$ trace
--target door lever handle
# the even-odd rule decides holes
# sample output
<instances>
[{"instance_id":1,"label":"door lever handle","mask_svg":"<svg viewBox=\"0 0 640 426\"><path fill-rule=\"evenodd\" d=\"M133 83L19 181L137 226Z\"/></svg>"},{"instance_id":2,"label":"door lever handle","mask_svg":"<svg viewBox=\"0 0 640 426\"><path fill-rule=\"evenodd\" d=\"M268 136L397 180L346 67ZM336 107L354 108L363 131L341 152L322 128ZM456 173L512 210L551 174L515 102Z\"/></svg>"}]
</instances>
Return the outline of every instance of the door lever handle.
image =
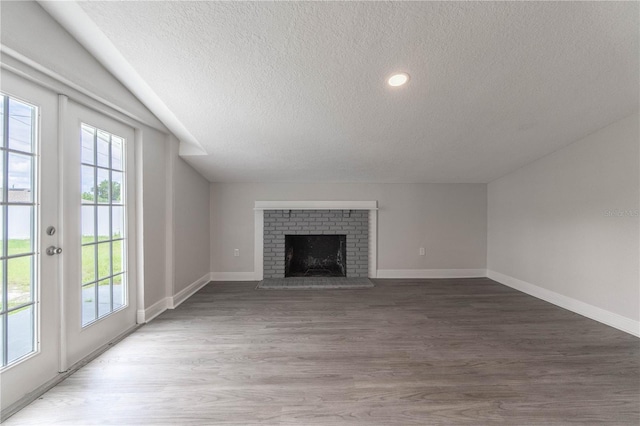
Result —
<instances>
[{"instance_id":1,"label":"door lever handle","mask_svg":"<svg viewBox=\"0 0 640 426\"><path fill-rule=\"evenodd\" d=\"M62 248L53 246L51 246L46 249L46 254L50 256L63 253L62 252Z\"/></svg>"}]
</instances>

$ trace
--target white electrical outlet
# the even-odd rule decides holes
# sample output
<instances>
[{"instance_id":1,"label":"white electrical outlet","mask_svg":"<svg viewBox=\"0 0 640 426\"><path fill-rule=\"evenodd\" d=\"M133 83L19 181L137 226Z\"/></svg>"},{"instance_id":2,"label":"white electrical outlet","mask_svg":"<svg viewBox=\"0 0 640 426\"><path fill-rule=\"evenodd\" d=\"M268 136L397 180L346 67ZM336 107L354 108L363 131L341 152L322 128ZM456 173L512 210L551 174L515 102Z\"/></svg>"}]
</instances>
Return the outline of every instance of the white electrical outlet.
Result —
<instances>
[{"instance_id":1,"label":"white electrical outlet","mask_svg":"<svg viewBox=\"0 0 640 426\"><path fill-rule=\"evenodd\" d=\"M234 257L238 257L240 256L240 252L239 249L234 249Z\"/></svg>"},{"instance_id":2,"label":"white electrical outlet","mask_svg":"<svg viewBox=\"0 0 640 426\"><path fill-rule=\"evenodd\" d=\"M426 254L425 249L426 248L422 247L419 249L419 253L422 257L423 256Z\"/></svg>"}]
</instances>

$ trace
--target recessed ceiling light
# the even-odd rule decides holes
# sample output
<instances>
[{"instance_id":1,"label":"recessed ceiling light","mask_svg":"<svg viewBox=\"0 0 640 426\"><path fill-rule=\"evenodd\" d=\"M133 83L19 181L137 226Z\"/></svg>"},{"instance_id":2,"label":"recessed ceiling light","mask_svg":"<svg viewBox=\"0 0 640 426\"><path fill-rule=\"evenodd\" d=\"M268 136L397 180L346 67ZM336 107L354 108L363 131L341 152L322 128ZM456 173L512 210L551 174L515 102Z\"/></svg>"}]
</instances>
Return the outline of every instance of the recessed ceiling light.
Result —
<instances>
[{"instance_id":1,"label":"recessed ceiling light","mask_svg":"<svg viewBox=\"0 0 640 426\"><path fill-rule=\"evenodd\" d=\"M406 73L396 73L389 77L388 82L389 86L396 87L401 86L405 84L409 81L409 75Z\"/></svg>"}]
</instances>

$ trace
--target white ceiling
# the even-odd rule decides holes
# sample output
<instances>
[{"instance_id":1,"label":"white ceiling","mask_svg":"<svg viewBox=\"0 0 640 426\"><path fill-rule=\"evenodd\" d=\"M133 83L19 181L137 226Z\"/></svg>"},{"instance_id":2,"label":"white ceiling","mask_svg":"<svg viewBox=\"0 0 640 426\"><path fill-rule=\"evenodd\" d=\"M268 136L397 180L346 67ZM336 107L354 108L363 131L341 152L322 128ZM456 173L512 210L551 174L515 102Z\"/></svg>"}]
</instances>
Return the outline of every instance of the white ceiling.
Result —
<instances>
[{"instance_id":1,"label":"white ceiling","mask_svg":"<svg viewBox=\"0 0 640 426\"><path fill-rule=\"evenodd\" d=\"M211 181L334 182L488 182L639 110L639 2L249 2L80 2L82 9L162 102L146 102L153 112L164 104L173 115L174 123L163 120L170 129L182 124L194 145L201 145L208 155L185 157ZM412 77L407 87L389 88L384 79L393 71L407 71ZM127 86L127 75L119 77Z\"/></svg>"}]
</instances>

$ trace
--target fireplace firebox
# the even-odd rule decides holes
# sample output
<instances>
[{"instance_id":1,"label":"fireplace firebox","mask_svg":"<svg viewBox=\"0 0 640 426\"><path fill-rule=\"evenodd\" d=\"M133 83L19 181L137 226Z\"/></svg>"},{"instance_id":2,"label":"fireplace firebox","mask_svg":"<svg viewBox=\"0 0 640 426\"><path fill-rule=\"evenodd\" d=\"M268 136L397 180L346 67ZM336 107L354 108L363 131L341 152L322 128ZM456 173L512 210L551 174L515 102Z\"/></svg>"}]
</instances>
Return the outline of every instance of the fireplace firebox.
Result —
<instances>
[{"instance_id":1,"label":"fireplace firebox","mask_svg":"<svg viewBox=\"0 0 640 426\"><path fill-rule=\"evenodd\" d=\"M330 277L347 277L346 262L346 235L285 235L285 277L321 276Z\"/></svg>"}]
</instances>

